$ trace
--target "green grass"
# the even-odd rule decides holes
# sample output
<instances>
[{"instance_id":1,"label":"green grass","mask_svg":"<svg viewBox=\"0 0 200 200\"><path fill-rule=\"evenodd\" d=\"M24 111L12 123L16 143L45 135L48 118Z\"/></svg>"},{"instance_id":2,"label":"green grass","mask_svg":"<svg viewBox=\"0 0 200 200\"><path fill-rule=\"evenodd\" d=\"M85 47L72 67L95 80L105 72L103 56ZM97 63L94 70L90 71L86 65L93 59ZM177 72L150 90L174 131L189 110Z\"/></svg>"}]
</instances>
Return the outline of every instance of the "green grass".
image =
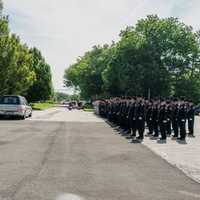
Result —
<instances>
[{"instance_id":1,"label":"green grass","mask_svg":"<svg viewBox=\"0 0 200 200\"><path fill-rule=\"evenodd\" d=\"M31 105L34 111L35 110L43 110L55 107L56 105L57 104L49 103L32 103Z\"/></svg>"},{"instance_id":2,"label":"green grass","mask_svg":"<svg viewBox=\"0 0 200 200\"><path fill-rule=\"evenodd\" d=\"M94 109L90 109L86 108L83 110L86 112L94 112Z\"/></svg>"}]
</instances>

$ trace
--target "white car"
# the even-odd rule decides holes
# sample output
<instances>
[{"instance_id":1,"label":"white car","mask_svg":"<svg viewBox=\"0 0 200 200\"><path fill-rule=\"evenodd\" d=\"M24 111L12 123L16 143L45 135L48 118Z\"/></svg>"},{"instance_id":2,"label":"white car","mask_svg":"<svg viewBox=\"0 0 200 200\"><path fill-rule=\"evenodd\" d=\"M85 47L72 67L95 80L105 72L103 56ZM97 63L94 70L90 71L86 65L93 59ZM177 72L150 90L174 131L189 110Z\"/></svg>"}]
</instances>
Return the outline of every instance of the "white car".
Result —
<instances>
[{"instance_id":1,"label":"white car","mask_svg":"<svg viewBox=\"0 0 200 200\"><path fill-rule=\"evenodd\" d=\"M32 110L31 106L29 106L25 97L19 96L14 96L6 95L8 96L4 96L0 97L0 116L6 117L15 116L13 117L18 117L22 119L26 119L27 117L31 117L32 115Z\"/></svg>"}]
</instances>

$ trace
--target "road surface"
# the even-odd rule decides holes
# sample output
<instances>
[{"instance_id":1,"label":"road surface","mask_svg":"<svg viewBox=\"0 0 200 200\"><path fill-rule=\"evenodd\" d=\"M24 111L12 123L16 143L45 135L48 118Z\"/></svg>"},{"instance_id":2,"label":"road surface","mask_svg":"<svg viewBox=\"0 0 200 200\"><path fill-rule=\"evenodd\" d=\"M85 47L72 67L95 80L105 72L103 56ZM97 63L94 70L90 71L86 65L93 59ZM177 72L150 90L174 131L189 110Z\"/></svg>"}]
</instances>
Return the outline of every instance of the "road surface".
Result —
<instances>
[{"instance_id":1,"label":"road surface","mask_svg":"<svg viewBox=\"0 0 200 200\"><path fill-rule=\"evenodd\" d=\"M183 172L169 164L163 159L155 154L142 144L130 144L124 137L120 137L117 132L102 120L96 117L91 113L87 113L79 111L68 112L63 108L56 108L46 112L34 113L33 119L24 121L16 120L0 121L0 200L193 200L200 199L200 184L187 177Z\"/></svg>"}]
</instances>

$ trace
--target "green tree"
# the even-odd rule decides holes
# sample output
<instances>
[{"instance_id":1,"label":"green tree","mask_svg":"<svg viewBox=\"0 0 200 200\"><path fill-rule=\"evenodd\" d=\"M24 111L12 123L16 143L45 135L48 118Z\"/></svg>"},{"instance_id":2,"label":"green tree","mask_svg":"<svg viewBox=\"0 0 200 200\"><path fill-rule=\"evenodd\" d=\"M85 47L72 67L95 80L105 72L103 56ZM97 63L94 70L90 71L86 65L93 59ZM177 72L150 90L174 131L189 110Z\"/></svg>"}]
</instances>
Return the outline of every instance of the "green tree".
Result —
<instances>
[{"instance_id":1,"label":"green tree","mask_svg":"<svg viewBox=\"0 0 200 200\"><path fill-rule=\"evenodd\" d=\"M16 94L26 96L32 101L41 100L48 100L51 96L53 92L52 85L51 70L49 65L45 61L40 52L35 48L30 50L27 46L21 42L19 37L14 34L10 34L8 17L2 17L0 20L0 95Z\"/></svg>"},{"instance_id":2,"label":"green tree","mask_svg":"<svg viewBox=\"0 0 200 200\"><path fill-rule=\"evenodd\" d=\"M30 54L32 55L33 62L31 66L32 70L34 71L36 75L36 79L33 84L29 89L27 92L27 98L32 102L50 100L53 94L52 79L52 78L50 66L46 63L44 57L43 59L41 52L36 48L34 48L30 50Z\"/></svg>"},{"instance_id":3,"label":"green tree","mask_svg":"<svg viewBox=\"0 0 200 200\"><path fill-rule=\"evenodd\" d=\"M0 19L0 35L1 33L0 40L0 95L9 94L20 94L25 95L27 90L33 83L35 79L35 74L31 69L30 67L32 63L32 58L27 46L21 44L19 37L13 34L10 37L8 25L8 20L7 18L4 18Z\"/></svg>"},{"instance_id":4,"label":"green tree","mask_svg":"<svg viewBox=\"0 0 200 200\"><path fill-rule=\"evenodd\" d=\"M88 52L65 72L65 80L80 88L82 97L88 97L98 96L135 95L141 94L146 97L151 90L151 97L175 95L179 96L183 95L196 101L200 100L200 60L200 36L199 32L194 34L192 27L186 25L175 18L167 18L161 19L156 15L151 15L146 18L139 20L135 27L128 27L120 33L120 41L104 48L94 48L92 51Z\"/></svg>"},{"instance_id":5,"label":"green tree","mask_svg":"<svg viewBox=\"0 0 200 200\"><path fill-rule=\"evenodd\" d=\"M86 53L83 57L78 59L77 63L71 66L65 71L64 80L66 86L70 86L71 84L76 87L80 88L81 94L82 97L86 99L93 98L102 94L103 92L103 86L102 71L105 69L106 65L105 61L106 53L108 46L106 45L103 47L97 46L93 47L92 51Z\"/></svg>"},{"instance_id":6,"label":"green tree","mask_svg":"<svg viewBox=\"0 0 200 200\"><path fill-rule=\"evenodd\" d=\"M60 92L56 92L55 94L55 98L58 102L65 101L69 101L70 99L70 95Z\"/></svg>"},{"instance_id":7,"label":"green tree","mask_svg":"<svg viewBox=\"0 0 200 200\"><path fill-rule=\"evenodd\" d=\"M199 56L199 46L196 34L192 31L192 27L188 26L183 23L179 22L178 19L174 18L160 19L156 16L149 16L145 19L140 20L136 26L136 31L144 37L147 43L146 50L147 53L150 53L151 61L156 60L156 63L160 68L159 72L163 71L165 75L161 78L166 81L158 94L166 88L173 95L177 95L181 94L177 91L184 90L184 79L187 83L189 78L191 80L198 74L194 73L200 70L195 70L199 68L198 60ZM185 96L188 97L188 92L185 87ZM147 82L148 86L150 83ZM183 87L182 89L179 87Z\"/></svg>"}]
</instances>

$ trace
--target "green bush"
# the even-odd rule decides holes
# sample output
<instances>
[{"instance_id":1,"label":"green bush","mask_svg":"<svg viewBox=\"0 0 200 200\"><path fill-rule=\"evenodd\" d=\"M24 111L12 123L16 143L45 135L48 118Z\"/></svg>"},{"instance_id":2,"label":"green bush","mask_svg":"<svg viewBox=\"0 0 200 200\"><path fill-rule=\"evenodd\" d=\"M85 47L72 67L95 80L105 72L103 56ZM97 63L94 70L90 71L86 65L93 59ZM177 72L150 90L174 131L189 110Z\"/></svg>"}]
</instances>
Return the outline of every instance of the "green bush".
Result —
<instances>
[{"instance_id":1,"label":"green bush","mask_svg":"<svg viewBox=\"0 0 200 200\"><path fill-rule=\"evenodd\" d=\"M93 109L93 105L91 103L87 103L84 105L84 109Z\"/></svg>"}]
</instances>

